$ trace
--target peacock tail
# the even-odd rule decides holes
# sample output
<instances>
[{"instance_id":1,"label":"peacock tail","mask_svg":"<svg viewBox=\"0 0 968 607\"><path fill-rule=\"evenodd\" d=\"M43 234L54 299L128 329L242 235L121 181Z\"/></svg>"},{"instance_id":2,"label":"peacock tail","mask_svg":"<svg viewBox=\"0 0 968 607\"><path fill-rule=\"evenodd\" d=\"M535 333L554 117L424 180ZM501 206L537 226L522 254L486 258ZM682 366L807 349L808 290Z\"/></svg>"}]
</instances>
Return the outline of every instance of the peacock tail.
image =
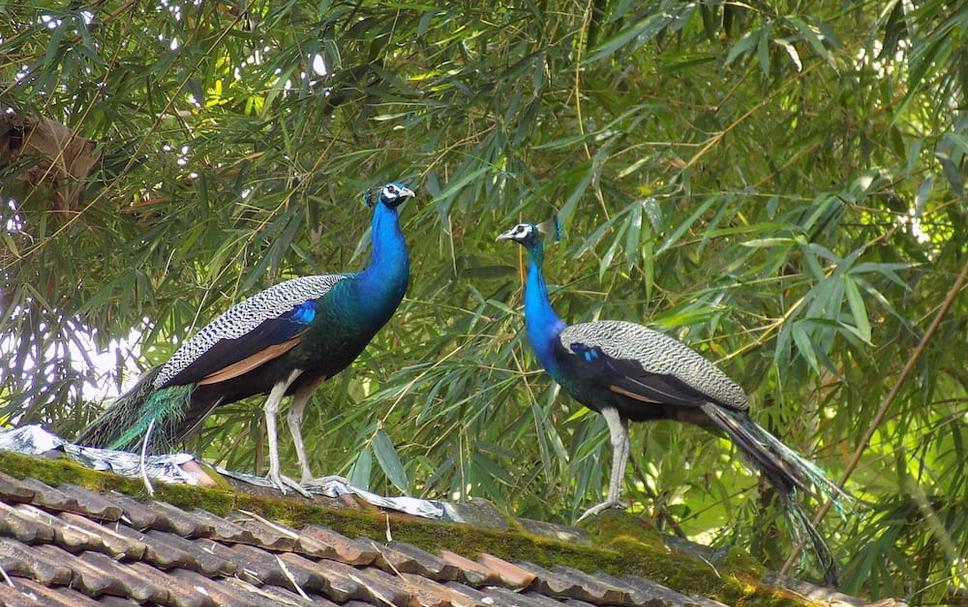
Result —
<instances>
[{"instance_id":1,"label":"peacock tail","mask_svg":"<svg viewBox=\"0 0 968 607\"><path fill-rule=\"evenodd\" d=\"M153 385L161 367L156 367L145 373L131 389L116 400L112 405L85 428L75 439L77 443L102 448L128 450L134 450L139 446L149 426L154 422L149 448L150 452L163 451L170 447L182 414L189 407L193 385L171 386L156 390Z\"/></svg>"}]
</instances>

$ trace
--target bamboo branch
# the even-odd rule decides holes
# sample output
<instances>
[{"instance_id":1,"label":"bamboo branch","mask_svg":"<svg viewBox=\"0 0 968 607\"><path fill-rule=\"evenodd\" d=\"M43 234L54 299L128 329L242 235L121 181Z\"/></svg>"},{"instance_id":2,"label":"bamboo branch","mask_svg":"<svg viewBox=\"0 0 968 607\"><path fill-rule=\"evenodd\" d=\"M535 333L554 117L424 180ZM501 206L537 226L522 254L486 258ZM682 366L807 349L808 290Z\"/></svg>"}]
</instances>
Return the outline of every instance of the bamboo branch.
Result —
<instances>
[{"instance_id":1,"label":"bamboo branch","mask_svg":"<svg viewBox=\"0 0 968 607\"><path fill-rule=\"evenodd\" d=\"M925 333L909 357L894 386L882 401L875 415L852 456L838 484L842 489L855 470L873 435L883 420L889 408L925 350L927 345L968 280L968 262L966 262L954 283L947 293L939 309ZM798 541L780 571L780 575L785 575L789 570L804 546L804 541ZM813 526L818 526L833 505L833 498L828 498L818 511L813 520Z\"/></svg>"}]
</instances>

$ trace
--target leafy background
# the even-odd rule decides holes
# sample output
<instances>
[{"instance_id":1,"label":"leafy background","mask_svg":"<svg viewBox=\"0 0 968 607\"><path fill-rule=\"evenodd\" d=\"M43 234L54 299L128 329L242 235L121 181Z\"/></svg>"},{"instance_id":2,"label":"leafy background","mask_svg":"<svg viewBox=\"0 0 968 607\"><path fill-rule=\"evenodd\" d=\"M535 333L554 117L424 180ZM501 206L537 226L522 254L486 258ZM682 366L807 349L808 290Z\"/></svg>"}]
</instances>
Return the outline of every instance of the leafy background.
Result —
<instances>
[{"instance_id":1,"label":"leafy background","mask_svg":"<svg viewBox=\"0 0 968 607\"><path fill-rule=\"evenodd\" d=\"M0 2L0 142L19 145L11 117L47 117L93 142L94 167L83 181L21 178L32 161L24 154L0 168L0 349L0 409L5 425L41 421L70 436L104 405L89 393L132 380L132 368L162 363L185 337L232 303L288 276L355 269L365 263L368 221L358 196L366 188L399 177L420 193L402 212L413 260L411 289L396 315L351 369L317 391L305 433L315 472L344 474L373 490L454 499L483 496L510 513L568 522L604 491L609 452L603 421L564 397L540 371L521 337L522 252L493 238L519 220L540 221L560 209L566 237L549 251L546 270L559 315L572 322L602 317L643 321L682 339L719 364L750 391L755 418L839 478L857 448L864 453L846 486L873 505L845 518L829 515L823 525L844 568L843 590L928 604L964 601L968 510L965 464L968 334L965 297L956 298L880 420L877 411L965 266L968 51L968 4L937 0L830 2L555 0L496 3L340 2ZM780 567L791 545L768 494L725 441L696 429L663 422L633 428L633 459L626 485L635 512L664 529L704 541L745 546L770 567ZM255 470L264 466L260 402L226 405L187 446L224 465ZM89 360L97 349L117 358L112 370ZM799 575L816 576L809 563L800 563Z\"/></svg>"}]
</instances>

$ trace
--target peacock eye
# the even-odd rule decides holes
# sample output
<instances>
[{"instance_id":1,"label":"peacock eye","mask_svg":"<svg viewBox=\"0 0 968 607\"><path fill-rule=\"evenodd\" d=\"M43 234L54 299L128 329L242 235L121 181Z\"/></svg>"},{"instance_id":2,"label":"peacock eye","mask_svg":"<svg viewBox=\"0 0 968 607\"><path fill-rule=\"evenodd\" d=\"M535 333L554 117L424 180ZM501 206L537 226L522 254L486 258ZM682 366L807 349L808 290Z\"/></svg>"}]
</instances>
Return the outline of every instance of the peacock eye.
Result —
<instances>
[{"instance_id":1,"label":"peacock eye","mask_svg":"<svg viewBox=\"0 0 968 607\"><path fill-rule=\"evenodd\" d=\"M393 185L389 185L388 187L387 185L387 191L391 194L397 193L396 192L397 190L396 189Z\"/></svg>"}]
</instances>

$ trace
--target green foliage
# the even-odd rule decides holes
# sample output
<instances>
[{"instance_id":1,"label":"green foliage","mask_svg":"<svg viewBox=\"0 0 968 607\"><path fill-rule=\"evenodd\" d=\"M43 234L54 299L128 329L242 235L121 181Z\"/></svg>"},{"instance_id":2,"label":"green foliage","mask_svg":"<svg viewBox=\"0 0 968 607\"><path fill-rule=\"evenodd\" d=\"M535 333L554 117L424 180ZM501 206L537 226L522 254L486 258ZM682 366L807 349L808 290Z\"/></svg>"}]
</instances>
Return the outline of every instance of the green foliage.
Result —
<instances>
[{"instance_id":1,"label":"green foliage","mask_svg":"<svg viewBox=\"0 0 968 607\"><path fill-rule=\"evenodd\" d=\"M521 336L521 252L493 238L518 220L540 221L560 209L565 239L547 252L546 271L558 313L571 323L598 317L638 320L671 333L718 363L749 390L755 418L838 477L964 263L968 9L956 1L767 3L593 1L464 4L440 8L410 2L168 3L137 13L125 2L0 4L0 108L52 118L95 143L100 156L77 199L57 200L48 184L14 179L30 162L22 157L0 168L3 230L0 399L4 420L46 422L69 435L96 414L100 405L83 400L83 384L111 382L79 359L78 334L88 334L101 347L139 330L143 365L162 363L185 337L234 301L292 275L352 269L364 263L367 222L358 196L367 187L400 177L420 195L402 211L413 259L411 288L399 311L351 370L321 387L306 422L307 447L316 473L345 473L374 489L453 499L479 495L529 517L569 520L602 491L609 454L604 423L566 398L540 373ZM966 304L963 296L955 302L880 426L847 487L874 505L842 520L832 514L823 526L845 571L845 590L932 604L966 586L963 556L968 550L965 406L968 399ZM635 511L701 539L750 545L759 561L778 568L790 544L770 500L722 440L694 429L661 422L633 428L634 462L626 485ZM225 406L188 446L228 466L251 469L261 460L260 408L256 400Z\"/></svg>"}]
</instances>

